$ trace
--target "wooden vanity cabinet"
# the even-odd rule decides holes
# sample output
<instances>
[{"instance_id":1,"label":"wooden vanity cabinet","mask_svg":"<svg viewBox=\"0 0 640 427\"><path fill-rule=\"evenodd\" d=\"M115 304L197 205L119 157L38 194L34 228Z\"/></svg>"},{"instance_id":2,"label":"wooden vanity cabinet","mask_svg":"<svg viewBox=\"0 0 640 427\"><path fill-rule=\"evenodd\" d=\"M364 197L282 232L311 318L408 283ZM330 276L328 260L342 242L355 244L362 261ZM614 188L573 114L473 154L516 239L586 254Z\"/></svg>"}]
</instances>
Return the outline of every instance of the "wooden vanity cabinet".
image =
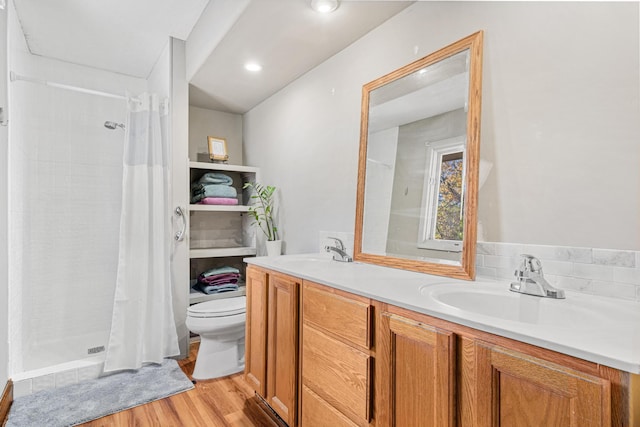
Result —
<instances>
[{"instance_id":1,"label":"wooden vanity cabinet","mask_svg":"<svg viewBox=\"0 0 640 427\"><path fill-rule=\"evenodd\" d=\"M376 418L380 426L412 426L515 427L521 426L558 427L573 426L577 427L612 426L620 427L634 425L630 420L628 374L590 362L396 307L380 304L376 337Z\"/></svg>"},{"instance_id":2,"label":"wooden vanity cabinet","mask_svg":"<svg viewBox=\"0 0 640 427\"><path fill-rule=\"evenodd\" d=\"M607 380L534 357L477 340L475 347L476 354L475 361L475 392L478 427L509 426L569 426L584 427L611 426L611 383Z\"/></svg>"},{"instance_id":3,"label":"wooden vanity cabinet","mask_svg":"<svg viewBox=\"0 0 640 427\"><path fill-rule=\"evenodd\" d=\"M249 266L247 270L247 308L245 362L245 379L253 388L289 426L297 426L299 333L298 324L300 279L293 277Z\"/></svg>"},{"instance_id":4,"label":"wooden vanity cabinet","mask_svg":"<svg viewBox=\"0 0 640 427\"><path fill-rule=\"evenodd\" d=\"M376 420L380 426L396 426L429 427L434 426L455 427L455 370L456 366L455 335L450 331L434 327L419 321L387 312L382 312L378 317L376 362L377 368L377 403Z\"/></svg>"},{"instance_id":5,"label":"wooden vanity cabinet","mask_svg":"<svg viewBox=\"0 0 640 427\"><path fill-rule=\"evenodd\" d=\"M268 274L263 270L250 266L246 270L246 321L245 344L245 381L261 396L266 396L267 354L267 331L268 309Z\"/></svg>"},{"instance_id":6,"label":"wooden vanity cabinet","mask_svg":"<svg viewBox=\"0 0 640 427\"><path fill-rule=\"evenodd\" d=\"M250 266L247 270L247 327L245 379L290 427L361 427L365 426L502 427L534 426L539 427L640 427L640 377L591 362L338 290L308 281Z\"/></svg>"},{"instance_id":7,"label":"wooden vanity cabinet","mask_svg":"<svg viewBox=\"0 0 640 427\"><path fill-rule=\"evenodd\" d=\"M356 426L366 426L371 423L373 412L373 356L371 348L372 342L372 308L369 300L332 289L312 282L304 281L302 296L302 393L301 411L302 425L315 427Z\"/></svg>"}]
</instances>

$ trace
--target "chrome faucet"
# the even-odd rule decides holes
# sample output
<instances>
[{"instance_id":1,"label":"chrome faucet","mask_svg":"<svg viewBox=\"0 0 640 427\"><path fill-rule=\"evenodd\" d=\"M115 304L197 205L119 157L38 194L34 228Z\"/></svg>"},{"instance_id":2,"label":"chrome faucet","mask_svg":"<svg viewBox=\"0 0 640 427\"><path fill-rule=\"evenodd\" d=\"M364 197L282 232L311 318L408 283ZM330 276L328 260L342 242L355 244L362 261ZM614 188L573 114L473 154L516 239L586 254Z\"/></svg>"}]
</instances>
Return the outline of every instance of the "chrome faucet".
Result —
<instances>
[{"instance_id":1,"label":"chrome faucet","mask_svg":"<svg viewBox=\"0 0 640 427\"><path fill-rule=\"evenodd\" d=\"M541 261L532 255L522 254L521 262L519 266L515 271L516 281L510 284L510 290L514 292L544 297L559 299L564 299L565 295L563 290L557 289L550 285L543 275Z\"/></svg>"},{"instance_id":2,"label":"chrome faucet","mask_svg":"<svg viewBox=\"0 0 640 427\"><path fill-rule=\"evenodd\" d=\"M343 243L340 239L333 237L328 237L329 239L333 239L335 242L335 246L331 246L327 245L324 248L325 251L329 253L333 253L333 260L344 262L353 262L352 257L347 254Z\"/></svg>"}]
</instances>

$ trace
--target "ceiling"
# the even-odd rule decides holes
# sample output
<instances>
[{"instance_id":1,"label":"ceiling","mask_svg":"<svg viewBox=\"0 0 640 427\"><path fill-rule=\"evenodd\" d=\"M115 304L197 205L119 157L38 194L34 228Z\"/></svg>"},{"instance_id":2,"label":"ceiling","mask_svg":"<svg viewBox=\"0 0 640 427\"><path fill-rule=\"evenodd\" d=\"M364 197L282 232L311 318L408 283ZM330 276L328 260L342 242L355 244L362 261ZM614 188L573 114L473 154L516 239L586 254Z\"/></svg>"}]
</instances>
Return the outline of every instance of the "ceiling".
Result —
<instances>
[{"instance_id":1,"label":"ceiling","mask_svg":"<svg viewBox=\"0 0 640 427\"><path fill-rule=\"evenodd\" d=\"M57 0L53 1L31 0L13 0L29 49L33 54L137 77L147 78L171 35L185 41L210 0Z\"/></svg>"},{"instance_id":2,"label":"ceiling","mask_svg":"<svg viewBox=\"0 0 640 427\"><path fill-rule=\"evenodd\" d=\"M310 9L310 0L254 0L247 7L202 66L191 79L190 105L242 114L305 73L340 51L412 3L404 1L343 1L337 10L329 14L321 14ZM247 71L242 67L246 61L256 61L264 67L258 74Z\"/></svg>"},{"instance_id":3,"label":"ceiling","mask_svg":"<svg viewBox=\"0 0 640 427\"><path fill-rule=\"evenodd\" d=\"M411 1L343 0L339 8L331 14L320 14L309 8L310 0L245 0L247 5L240 13L227 18L226 31L214 41L202 63L192 74L190 81L190 105L235 113L244 113L294 80L332 56L411 4ZM138 77L147 78L170 36L187 41L188 52L191 32L199 26L208 29L204 16L216 16L217 22L224 19L234 0L94 0L13 0L30 51L34 54ZM244 70L244 63L250 60L259 62L263 68L258 74Z\"/></svg>"}]
</instances>

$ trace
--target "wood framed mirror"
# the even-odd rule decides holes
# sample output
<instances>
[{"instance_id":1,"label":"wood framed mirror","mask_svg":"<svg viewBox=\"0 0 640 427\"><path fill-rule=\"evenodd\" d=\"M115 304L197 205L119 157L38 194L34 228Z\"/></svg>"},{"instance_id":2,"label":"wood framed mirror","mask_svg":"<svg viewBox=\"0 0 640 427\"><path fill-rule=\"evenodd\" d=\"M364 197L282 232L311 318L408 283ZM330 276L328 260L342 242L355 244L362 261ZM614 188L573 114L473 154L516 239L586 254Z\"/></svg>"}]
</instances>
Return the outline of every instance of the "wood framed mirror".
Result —
<instances>
[{"instance_id":1,"label":"wood framed mirror","mask_svg":"<svg viewBox=\"0 0 640 427\"><path fill-rule=\"evenodd\" d=\"M480 129L483 32L479 31L363 86L354 250L354 260L363 262L468 280L475 279L475 263Z\"/></svg>"}]
</instances>

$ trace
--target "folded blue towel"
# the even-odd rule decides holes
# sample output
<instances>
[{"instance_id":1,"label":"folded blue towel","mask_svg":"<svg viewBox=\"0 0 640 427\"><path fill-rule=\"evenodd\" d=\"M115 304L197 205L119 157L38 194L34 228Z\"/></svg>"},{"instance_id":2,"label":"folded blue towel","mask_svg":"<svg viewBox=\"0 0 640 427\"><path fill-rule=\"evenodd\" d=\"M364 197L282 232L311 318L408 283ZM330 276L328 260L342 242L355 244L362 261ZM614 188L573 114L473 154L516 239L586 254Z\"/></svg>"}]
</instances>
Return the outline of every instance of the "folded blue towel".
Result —
<instances>
[{"instance_id":1,"label":"folded blue towel","mask_svg":"<svg viewBox=\"0 0 640 427\"><path fill-rule=\"evenodd\" d=\"M234 291L238 290L238 284L231 283L222 285L206 285L199 282L196 286L200 291L206 294L215 294L225 292Z\"/></svg>"},{"instance_id":2,"label":"folded blue towel","mask_svg":"<svg viewBox=\"0 0 640 427\"><path fill-rule=\"evenodd\" d=\"M213 186L211 185L218 186L232 188L236 188L226 184L218 184L206 182L200 183L202 182L194 182L190 184L191 191L201 191L208 186Z\"/></svg>"},{"instance_id":3,"label":"folded blue towel","mask_svg":"<svg viewBox=\"0 0 640 427\"><path fill-rule=\"evenodd\" d=\"M196 203L204 198L208 197L229 198L237 198L237 190L233 187L225 185L213 184L197 184L192 186L192 196L191 203Z\"/></svg>"},{"instance_id":4,"label":"folded blue towel","mask_svg":"<svg viewBox=\"0 0 640 427\"><path fill-rule=\"evenodd\" d=\"M210 172L204 174L198 181L198 183L203 184L212 184L229 185L229 186L233 184L233 179L229 176L225 174L216 172Z\"/></svg>"}]
</instances>

